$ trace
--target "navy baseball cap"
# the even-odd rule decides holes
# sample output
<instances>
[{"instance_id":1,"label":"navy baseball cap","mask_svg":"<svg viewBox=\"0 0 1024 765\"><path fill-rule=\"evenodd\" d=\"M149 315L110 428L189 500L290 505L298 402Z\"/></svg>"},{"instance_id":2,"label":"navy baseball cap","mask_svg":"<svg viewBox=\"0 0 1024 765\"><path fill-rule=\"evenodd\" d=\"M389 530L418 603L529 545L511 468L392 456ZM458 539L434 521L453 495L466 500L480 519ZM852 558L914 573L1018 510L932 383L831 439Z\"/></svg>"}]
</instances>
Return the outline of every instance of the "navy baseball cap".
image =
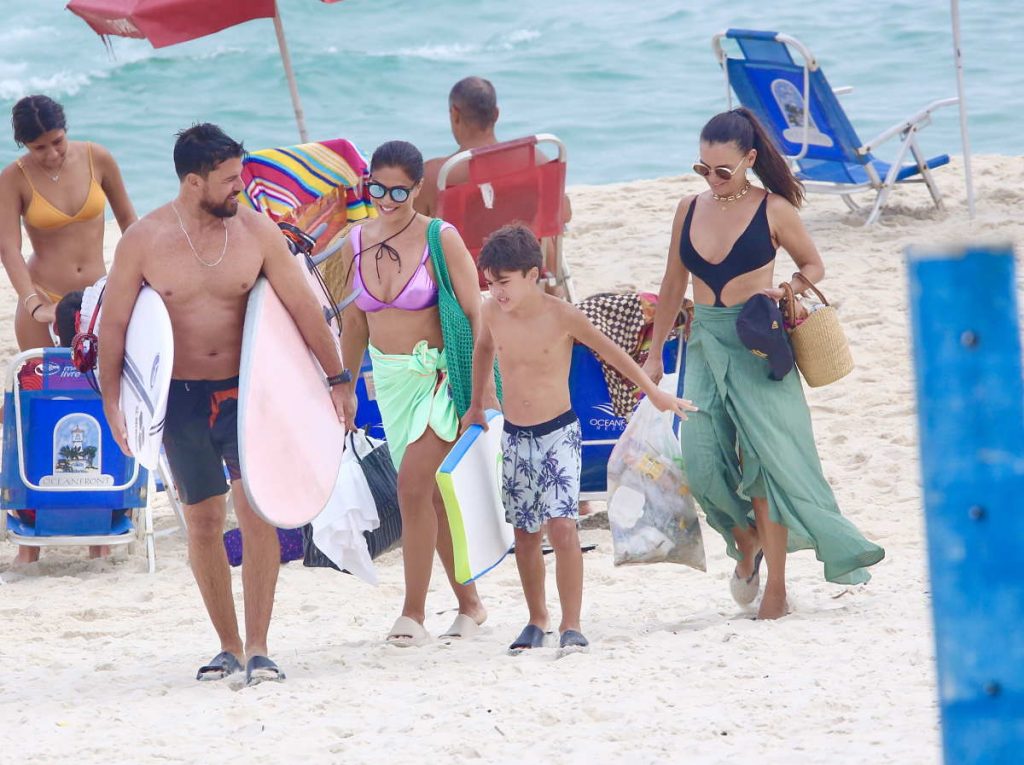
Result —
<instances>
[{"instance_id":1,"label":"navy baseball cap","mask_svg":"<svg viewBox=\"0 0 1024 765\"><path fill-rule=\"evenodd\" d=\"M767 360L770 370L769 378L777 381L782 380L794 366L794 356L783 322L783 316L777 304L769 297L763 294L756 294L747 301L737 318L736 325L737 334L742 343L756 355Z\"/></svg>"}]
</instances>

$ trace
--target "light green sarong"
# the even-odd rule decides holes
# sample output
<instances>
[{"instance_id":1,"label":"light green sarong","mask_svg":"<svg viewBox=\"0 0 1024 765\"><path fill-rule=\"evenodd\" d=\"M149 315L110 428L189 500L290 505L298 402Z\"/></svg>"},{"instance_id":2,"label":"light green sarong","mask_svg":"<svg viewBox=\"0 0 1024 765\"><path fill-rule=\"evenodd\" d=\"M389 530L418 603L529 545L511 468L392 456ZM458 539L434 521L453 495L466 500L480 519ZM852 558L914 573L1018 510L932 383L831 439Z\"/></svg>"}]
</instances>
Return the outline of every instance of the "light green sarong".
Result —
<instances>
[{"instance_id":1,"label":"light green sarong","mask_svg":"<svg viewBox=\"0 0 1024 765\"><path fill-rule=\"evenodd\" d=\"M391 457L397 471L400 466L407 446L419 439L429 426L443 441L453 442L458 434L459 418L449 391L445 351L429 347L425 339L414 346L412 354L384 354L370 344L369 351L373 370L374 388Z\"/></svg>"},{"instance_id":2,"label":"light green sarong","mask_svg":"<svg viewBox=\"0 0 1024 765\"><path fill-rule=\"evenodd\" d=\"M692 492L706 513L709 524L724 537L730 557L740 558L731 529L751 525L754 517L750 497L767 497L771 520L787 526L789 550L814 549L828 581L845 584L865 583L871 577L865 568L883 559L885 550L865 539L851 522L841 515L833 493L824 476L814 441L810 414L796 368L780 381L770 380L767 361L756 356L739 341L734 325L742 306L720 307L697 305L687 352L683 395L701 408L681 425L683 457Z\"/></svg>"}]
</instances>

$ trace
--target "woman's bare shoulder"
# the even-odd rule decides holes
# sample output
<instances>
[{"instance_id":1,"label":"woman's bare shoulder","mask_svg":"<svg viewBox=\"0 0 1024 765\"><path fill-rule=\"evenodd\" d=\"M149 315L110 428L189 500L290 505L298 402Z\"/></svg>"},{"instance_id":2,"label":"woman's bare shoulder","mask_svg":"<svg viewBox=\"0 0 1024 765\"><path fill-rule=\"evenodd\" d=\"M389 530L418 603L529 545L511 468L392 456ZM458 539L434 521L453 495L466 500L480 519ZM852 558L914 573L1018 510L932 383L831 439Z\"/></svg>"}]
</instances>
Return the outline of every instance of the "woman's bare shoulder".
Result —
<instances>
[{"instance_id":1,"label":"woman's bare shoulder","mask_svg":"<svg viewBox=\"0 0 1024 765\"><path fill-rule=\"evenodd\" d=\"M676 208L676 217L680 218L685 215L692 206L693 206L700 195L699 193L685 194L679 201Z\"/></svg>"},{"instance_id":2,"label":"woman's bare shoulder","mask_svg":"<svg viewBox=\"0 0 1024 765\"><path fill-rule=\"evenodd\" d=\"M93 142L76 142L81 144L82 148L90 152L95 165L101 168L106 169L118 166L112 154L107 148L100 144Z\"/></svg>"},{"instance_id":3,"label":"woman's bare shoulder","mask_svg":"<svg viewBox=\"0 0 1024 765\"><path fill-rule=\"evenodd\" d=\"M20 159L9 164L0 171L0 184L7 185L12 184L20 187L21 184L24 180L24 172L19 165Z\"/></svg>"},{"instance_id":4,"label":"woman's bare shoulder","mask_svg":"<svg viewBox=\"0 0 1024 765\"><path fill-rule=\"evenodd\" d=\"M9 164L0 172L0 195L4 200L4 206L12 210L16 207L15 201L21 199L22 208L30 194L30 186L25 174L16 161ZM23 210L18 207L18 214Z\"/></svg>"},{"instance_id":5,"label":"woman's bare shoulder","mask_svg":"<svg viewBox=\"0 0 1024 765\"><path fill-rule=\"evenodd\" d=\"M800 217L798 209L787 199L779 193L767 193L766 204L766 212L768 216L769 222L773 229L785 230L800 225Z\"/></svg>"}]
</instances>

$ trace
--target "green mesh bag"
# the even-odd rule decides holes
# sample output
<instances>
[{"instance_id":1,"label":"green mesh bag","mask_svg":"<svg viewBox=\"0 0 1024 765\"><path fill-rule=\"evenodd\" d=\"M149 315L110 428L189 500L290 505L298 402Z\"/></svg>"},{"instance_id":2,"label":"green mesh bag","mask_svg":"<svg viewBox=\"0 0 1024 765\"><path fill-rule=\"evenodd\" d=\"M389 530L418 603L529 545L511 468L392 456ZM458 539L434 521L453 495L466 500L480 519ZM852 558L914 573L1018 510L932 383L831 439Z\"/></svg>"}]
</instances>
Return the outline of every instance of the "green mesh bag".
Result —
<instances>
[{"instance_id":1,"label":"green mesh bag","mask_svg":"<svg viewBox=\"0 0 1024 765\"><path fill-rule=\"evenodd\" d=\"M438 308L448 370L448 378L453 400L460 417L468 410L472 397L472 364L474 341L470 322L460 305L453 289L445 260L441 239L442 220L434 218L428 226L427 238L432 263L438 287ZM499 401L502 395L500 375L495 361L495 380Z\"/></svg>"}]
</instances>

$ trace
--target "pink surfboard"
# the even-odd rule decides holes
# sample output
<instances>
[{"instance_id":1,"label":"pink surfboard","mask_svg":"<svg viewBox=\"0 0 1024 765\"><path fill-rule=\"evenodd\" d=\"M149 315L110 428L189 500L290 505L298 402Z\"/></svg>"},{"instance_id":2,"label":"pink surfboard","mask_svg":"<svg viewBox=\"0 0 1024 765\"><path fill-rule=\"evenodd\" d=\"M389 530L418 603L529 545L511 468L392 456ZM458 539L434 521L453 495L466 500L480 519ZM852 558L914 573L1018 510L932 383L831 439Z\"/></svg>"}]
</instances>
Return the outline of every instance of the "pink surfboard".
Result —
<instances>
[{"instance_id":1,"label":"pink surfboard","mask_svg":"<svg viewBox=\"0 0 1024 765\"><path fill-rule=\"evenodd\" d=\"M292 318L266 279L260 276L249 296L243 335L239 390L239 449L243 482L250 504L265 521L281 528L295 528L310 522L325 507L335 487L344 446L344 428L338 420L322 368L307 347Z\"/></svg>"}]
</instances>

